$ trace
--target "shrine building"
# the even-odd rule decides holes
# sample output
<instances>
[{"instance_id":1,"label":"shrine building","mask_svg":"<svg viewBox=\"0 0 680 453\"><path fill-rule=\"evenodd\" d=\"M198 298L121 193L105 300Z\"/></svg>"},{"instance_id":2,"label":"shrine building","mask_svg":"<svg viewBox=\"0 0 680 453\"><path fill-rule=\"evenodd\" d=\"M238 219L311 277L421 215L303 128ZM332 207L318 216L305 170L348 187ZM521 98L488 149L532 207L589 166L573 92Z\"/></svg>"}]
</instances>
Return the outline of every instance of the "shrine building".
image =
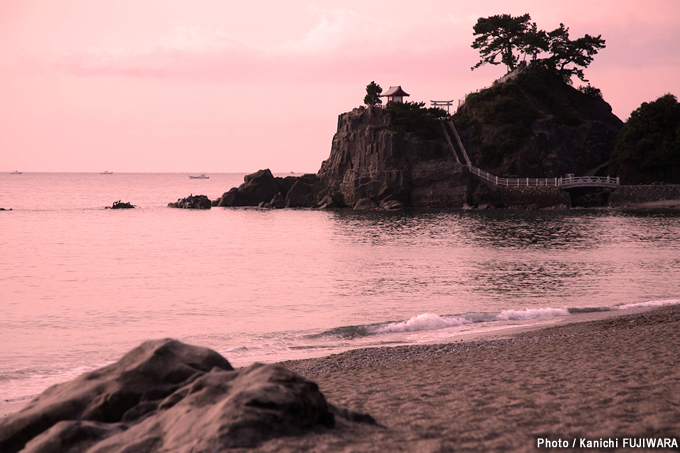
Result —
<instances>
[{"instance_id":1,"label":"shrine building","mask_svg":"<svg viewBox=\"0 0 680 453\"><path fill-rule=\"evenodd\" d=\"M386 93L380 95L380 97L386 97L388 102L392 101L394 102L398 102L402 103L404 97L411 96L403 90L400 86L390 86Z\"/></svg>"}]
</instances>

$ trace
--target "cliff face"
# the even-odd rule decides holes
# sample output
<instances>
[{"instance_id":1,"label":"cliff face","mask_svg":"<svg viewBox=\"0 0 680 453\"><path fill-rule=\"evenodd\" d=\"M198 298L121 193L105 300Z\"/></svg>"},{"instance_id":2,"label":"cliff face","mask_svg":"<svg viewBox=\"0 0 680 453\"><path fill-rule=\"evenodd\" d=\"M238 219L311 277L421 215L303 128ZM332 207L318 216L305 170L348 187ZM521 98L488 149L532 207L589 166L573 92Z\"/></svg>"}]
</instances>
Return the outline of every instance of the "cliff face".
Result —
<instances>
[{"instance_id":1,"label":"cliff face","mask_svg":"<svg viewBox=\"0 0 680 453\"><path fill-rule=\"evenodd\" d=\"M618 134L624 124L612 112L610 105L596 94L586 94L566 84L559 76L542 67L530 67L515 79L471 95L454 116L454 121L474 165L500 176L531 177L558 177L568 173L606 175L608 162Z\"/></svg>"},{"instance_id":2,"label":"cliff face","mask_svg":"<svg viewBox=\"0 0 680 453\"><path fill-rule=\"evenodd\" d=\"M322 165L317 175L330 192L338 191L343 194L345 203L351 205L363 198L369 198L379 205L392 201L418 207L462 207L467 200L471 187L470 176L455 159L443 136L438 139L427 140L409 132L396 132L392 130L392 116L387 109L376 107L361 107L339 115L337 132L333 139L330 156Z\"/></svg>"}]
</instances>

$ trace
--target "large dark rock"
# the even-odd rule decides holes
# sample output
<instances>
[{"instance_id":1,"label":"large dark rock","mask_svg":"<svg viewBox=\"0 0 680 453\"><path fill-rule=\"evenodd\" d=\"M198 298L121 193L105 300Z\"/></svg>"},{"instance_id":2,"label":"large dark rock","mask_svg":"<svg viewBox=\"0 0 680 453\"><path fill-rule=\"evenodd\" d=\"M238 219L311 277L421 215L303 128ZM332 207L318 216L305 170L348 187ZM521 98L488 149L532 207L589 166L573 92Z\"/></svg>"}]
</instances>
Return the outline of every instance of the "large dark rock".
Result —
<instances>
[{"instance_id":1,"label":"large dark rock","mask_svg":"<svg viewBox=\"0 0 680 453\"><path fill-rule=\"evenodd\" d=\"M375 423L372 417L329 405L315 384L279 366L257 364L235 371L226 359L209 349L186 345L175 340L167 339L146 342L131 351L116 363L81 376L69 382L53 386L34 399L22 410L0 421L0 451L10 453L22 450L28 452L79 452L83 451L130 452L180 451L209 452L238 447L255 447L261 441L278 436L297 435L313 429L334 426L334 414L352 421Z\"/></svg>"},{"instance_id":2,"label":"large dark rock","mask_svg":"<svg viewBox=\"0 0 680 453\"><path fill-rule=\"evenodd\" d=\"M311 174L307 174L300 177L298 177L287 193L285 199L286 207L313 207L321 200L322 196L327 190L316 175Z\"/></svg>"},{"instance_id":3,"label":"large dark rock","mask_svg":"<svg viewBox=\"0 0 680 453\"><path fill-rule=\"evenodd\" d=\"M395 201L408 206L447 207L461 207L467 198L471 180L464 167L457 162L443 135L438 138L423 138L412 132L394 131L392 115L387 109L372 107L361 107L339 116L337 132L334 136L330 155L317 174L329 193L340 192L346 204L355 205L360 199L369 199L378 204L389 201Z\"/></svg>"},{"instance_id":4,"label":"large dark rock","mask_svg":"<svg viewBox=\"0 0 680 453\"><path fill-rule=\"evenodd\" d=\"M327 190L315 174L307 174L300 176L274 177L269 169L264 169L244 177L244 184L236 188L232 188L219 199L214 201L212 205L221 207L238 206L294 207L313 207L327 194Z\"/></svg>"},{"instance_id":5,"label":"large dark rock","mask_svg":"<svg viewBox=\"0 0 680 453\"><path fill-rule=\"evenodd\" d=\"M229 191L225 193L217 203L217 206L257 206L262 202L269 203L281 190L275 178L269 169L265 169L245 176L243 184L237 188L233 188Z\"/></svg>"},{"instance_id":6,"label":"large dark rock","mask_svg":"<svg viewBox=\"0 0 680 453\"><path fill-rule=\"evenodd\" d=\"M182 199L178 199L177 202L172 202L168 204L168 207L176 208L189 209L211 209L212 204L208 197L204 195L189 195L191 196Z\"/></svg>"}]
</instances>

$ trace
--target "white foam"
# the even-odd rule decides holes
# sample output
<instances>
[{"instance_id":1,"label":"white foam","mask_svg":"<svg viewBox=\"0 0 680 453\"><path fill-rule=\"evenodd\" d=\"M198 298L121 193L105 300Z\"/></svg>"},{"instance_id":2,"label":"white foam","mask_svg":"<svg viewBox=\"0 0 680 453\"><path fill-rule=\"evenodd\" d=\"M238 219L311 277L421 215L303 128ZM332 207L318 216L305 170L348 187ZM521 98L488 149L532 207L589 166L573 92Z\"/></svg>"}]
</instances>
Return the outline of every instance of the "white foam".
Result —
<instances>
[{"instance_id":1,"label":"white foam","mask_svg":"<svg viewBox=\"0 0 680 453\"><path fill-rule=\"evenodd\" d=\"M669 299L667 300L657 300L642 302L619 305L612 308L622 310L635 308L660 306L680 304L680 299Z\"/></svg>"},{"instance_id":2,"label":"white foam","mask_svg":"<svg viewBox=\"0 0 680 453\"><path fill-rule=\"evenodd\" d=\"M459 326L473 322L461 317L444 317L431 313L427 313L415 316L406 321L391 323L375 329L374 333L379 334L401 332L408 332L443 329L448 327Z\"/></svg>"},{"instance_id":3,"label":"white foam","mask_svg":"<svg viewBox=\"0 0 680 453\"><path fill-rule=\"evenodd\" d=\"M543 318L561 316L565 316L570 314L567 308L542 308L538 309L528 309L520 311L516 310L507 310L502 312L495 317L495 321L521 320Z\"/></svg>"}]
</instances>

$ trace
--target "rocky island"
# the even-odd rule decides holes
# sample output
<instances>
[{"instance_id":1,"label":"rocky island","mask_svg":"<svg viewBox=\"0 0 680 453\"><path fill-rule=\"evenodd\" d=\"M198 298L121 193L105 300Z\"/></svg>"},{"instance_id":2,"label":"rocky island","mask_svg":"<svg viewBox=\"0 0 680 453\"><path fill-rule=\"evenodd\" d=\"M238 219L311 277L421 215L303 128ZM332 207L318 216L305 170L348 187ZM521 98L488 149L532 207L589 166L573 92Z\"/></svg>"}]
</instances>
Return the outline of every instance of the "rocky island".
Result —
<instances>
[{"instance_id":1,"label":"rocky island","mask_svg":"<svg viewBox=\"0 0 680 453\"><path fill-rule=\"evenodd\" d=\"M452 208L483 205L497 207L538 202L541 207L570 203L569 198L555 189L547 197L544 191L533 191L523 198L509 194L469 173L468 162L454 146L456 129L460 129L460 140L474 165L502 176L522 177L556 177L568 173L582 174L604 172L617 134L623 123L611 113L611 107L601 98L580 92L544 70L530 69L473 96L451 117L443 109L425 108L422 104L390 102L387 106L363 106L339 115L337 131L333 138L330 154L317 173L294 177L274 177L269 170L261 170L245 177L245 182L212 202L213 206L312 207L322 208L349 207L360 209L396 209L405 207Z\"/></svg>"},{"instance_id":2,"label":"rocky island","mask_svg":"<svg viewBox=\"0 0 680 453\"><path fill-rule=\"evenodd\" d=\"M654 189L621 185L609 171L611 159L624 124L615 114L597 89L590 87L575 89L554 71L539 63L517 69L495 82L491 87L469 95L453 116L438 108L425 108L423 103L389 102L386 107L365 105L339 115L337 130L333 138L330 154L317 173L300 176L274 177L268 169L245 176L244 184L233 188L212 202L213 206L258 206L266 208L302 207L314 208L399 209L406 207L427 208L565 208L575 206L602 206L680 198L680 187L658 184ZM608 187L558 187L558 179L571 176L610 178L617 181ZM514 181L507 185L497 184L489 175ZM637 180L629 169L625 176L631 181ZM480 171L488 175L485 179L479 177Z\"/></svg>"}]
</instances>

